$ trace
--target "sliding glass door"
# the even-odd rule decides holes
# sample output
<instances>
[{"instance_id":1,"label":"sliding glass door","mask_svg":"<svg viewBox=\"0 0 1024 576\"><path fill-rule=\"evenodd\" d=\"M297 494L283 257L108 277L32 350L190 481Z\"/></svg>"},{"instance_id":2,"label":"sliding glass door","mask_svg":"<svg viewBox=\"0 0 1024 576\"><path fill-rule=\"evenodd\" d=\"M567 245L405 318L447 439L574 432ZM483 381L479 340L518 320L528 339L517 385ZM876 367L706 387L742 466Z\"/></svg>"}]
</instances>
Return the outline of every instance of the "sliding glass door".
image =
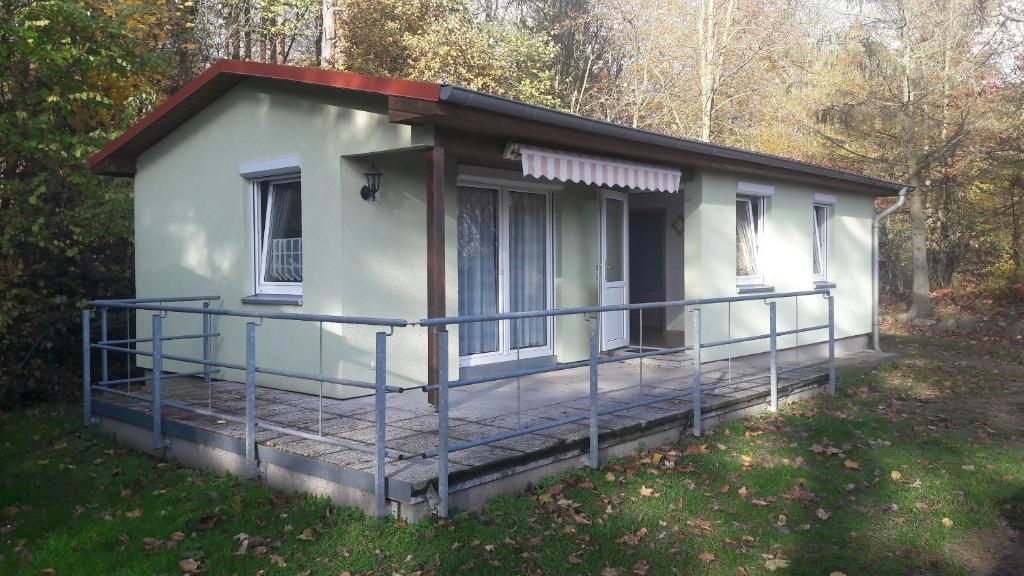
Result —
<instances>
[{"instance_id":1,"label":"sliding glass door","mask_svg":"<svg viewBox=\"0 0 1024 576\"><path fill-rule=\"evenodd\" d=\"M459 315L471 315L542 310L550 308L552 291L551 271L550 204L548 193L500 186L475 185L458 187L458 229ZM519 320L465 324L460 327L460 356L462 365L472 365L552 354L551 321L546 317Z\"/></svg>"}]
</instances>

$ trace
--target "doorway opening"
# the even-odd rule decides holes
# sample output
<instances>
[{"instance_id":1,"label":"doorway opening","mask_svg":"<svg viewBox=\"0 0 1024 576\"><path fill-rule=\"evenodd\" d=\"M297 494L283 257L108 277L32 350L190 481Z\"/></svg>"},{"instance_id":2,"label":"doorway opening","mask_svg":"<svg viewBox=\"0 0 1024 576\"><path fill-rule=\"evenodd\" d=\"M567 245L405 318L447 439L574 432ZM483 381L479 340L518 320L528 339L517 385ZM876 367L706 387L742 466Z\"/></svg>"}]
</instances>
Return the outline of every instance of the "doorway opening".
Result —
<instances>
[{"instance_id":1,"label":"doorway opening","mask_svg":"<svg viewBox=\"0 0 1024 576\"><path fill-rule=\"evenodd\" d=\"M629 257L630 261L629 278L631 303L660 302L676 299L677 294L670 294L667 267L669 242L677 240L674 233L669 238L668 209L664 206L632 208L629 213ZM633 310L630 315L630 345L648 348L665 348L683 346L683 330L672 330L673 311L662 308L641 311Z\"/></svg>"}]
</instances>

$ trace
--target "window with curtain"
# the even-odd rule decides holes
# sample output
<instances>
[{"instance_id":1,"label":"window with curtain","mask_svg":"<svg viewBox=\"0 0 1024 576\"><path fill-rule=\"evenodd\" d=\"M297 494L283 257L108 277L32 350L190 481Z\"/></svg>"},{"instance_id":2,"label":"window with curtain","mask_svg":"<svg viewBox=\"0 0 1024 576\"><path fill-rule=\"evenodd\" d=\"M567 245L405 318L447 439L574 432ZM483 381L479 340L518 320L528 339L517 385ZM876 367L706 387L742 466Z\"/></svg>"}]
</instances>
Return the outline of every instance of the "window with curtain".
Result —
<instances>
[{"instance_id":1,"label":"window with curtain","mask_svg":"<svg viewBox=\"0 0 1024 576\"><path fill-rule=\"evenodd\" d=\"M813 216L812 261L813 277L814 281L826 281L827 275L828 240L828 231L829 209L828 205L816 204L813 207Z\"/></svg>"},{"instance_id":2,"label":"window with curtain","mask_svg":"<svg viewBox=\"0 0 1024 576\"><path fill-rule=\"evenodd\" d=\"M499 190L459 186L458 191L458 260L459 316L490 314L498 313L499 245ZM459 340L460 356L498 351L498 322L478 322L459 325Z\"/></svg>"},{"instance_id":3,"label":"window with curtain","mask_svg":"<svg viewBox=\"0 0 1024 576\"><path fill-rule=\"evenodd\" d=\"M544 310L547 306L547 200L545 195L513 191L509 195L509 308L511 312ZM547 318L540 317L511 321L511 349L528 348L547 345Z\"/></svg>"},{"instance_id":4,"label":"window with curtain","mask_svg":"<svg viewBox=\"0 0 1024 576\"><path fill-rule=\"evenodd\" d=\"M736 270L737 282L741 284L758 284L763 282L763 267L761 261L761 246L763 227L764 199L753 197L738 197L736 201Z\"/></svg>"},{"instance_id":5,"label":"window with curtain","mask_svg":"<svg viewBox=\"0 0 1024 576\"><path fill-rule=\"evenodd\" d=\"M258 293L300 294L303 277L303 247L301 209L301 182L293 177L287 179L257 181L254 203L257 213L254 230L256 262L256 287Z\"/></svg>"},{"instance_id":6,"label":"window with curtain","mask_svg":"<svg viewBox=\"0 0 1024 576\"><path fill-rule=\"evenodd\" d=\"M457 189L458 221L459 316L543 310L550 306L551 280L550 276L549 199L547 193L501 184L490 185L485 182L459 185ZM550 319L542 317L461 324L459 328L459 355L470 365L512 360L550 353Z\"/></svg>"}]
</instances>

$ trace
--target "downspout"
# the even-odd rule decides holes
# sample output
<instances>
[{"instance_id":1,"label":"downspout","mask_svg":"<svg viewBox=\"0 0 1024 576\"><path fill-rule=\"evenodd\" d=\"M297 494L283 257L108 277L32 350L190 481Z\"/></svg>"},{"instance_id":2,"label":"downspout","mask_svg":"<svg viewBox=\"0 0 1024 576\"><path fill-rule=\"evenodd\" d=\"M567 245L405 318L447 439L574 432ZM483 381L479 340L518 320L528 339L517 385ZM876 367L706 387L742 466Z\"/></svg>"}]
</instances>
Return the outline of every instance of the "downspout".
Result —
<instances>
[{"instance_id":1,"label":"downspout","mask_svg":"<svg viewBox=\"0 0 1024 576\"><path fill-rule=\"evenodd\" d=\"M880 304L879 239L879 229L881 221L903 206L907 194L910 190L910 186L905 186L900 189L897 202L885 209L874 218L872 229L873 244L872 251L872 286L873 292L872 321L873 325L872 336L872 344L875 351L881 351L880 344Z\"/></svg>"}]
</instances>

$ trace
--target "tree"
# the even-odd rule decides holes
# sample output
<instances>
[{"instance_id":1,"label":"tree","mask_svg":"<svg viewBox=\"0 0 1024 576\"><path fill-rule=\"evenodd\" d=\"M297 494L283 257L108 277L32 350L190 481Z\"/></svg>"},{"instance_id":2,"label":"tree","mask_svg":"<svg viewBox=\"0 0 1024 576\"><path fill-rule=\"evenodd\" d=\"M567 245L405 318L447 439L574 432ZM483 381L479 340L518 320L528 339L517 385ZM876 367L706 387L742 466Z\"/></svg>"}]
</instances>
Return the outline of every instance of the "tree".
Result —
<instances>
[{"instance_id":1,"label":"tree","mask_svg":"<svg viewBox=\"0 0 1024 576\"><path fill-rule=\"evenodd\" d=\"M85 169L84 160L159 98L162 79L172 74L177 64L148 49L147 42L168 42L161 27L166 18L161 6L131 1L114 5L102 2L24 0L0 5L0 264L0 402L24 401L43 395L47 379L74 381L74 362L47 362L47 350L56 358L77 358L77 312L88 297L129 295L132 291L131 192L129 183L91 176Z\"/></svg>"},{"instance_id":2,"label":"tree","mask_svg":"<svg viewBox=\"0 0 1024 576\"><path fill-rule=\"evenodd\" d=\"M873 173L905 181L916 189L909 199L913 270L911 318L925 318L931 316L927 200L940 166L951 159L972 129L972 120L994 57L991 41L990 15L982 10L986 6L965 0L951 2L932 0L880 0L868 3L849 30L849 40L840 47L832 64L842 69L832 71L833 99L819 113L825 139L857 164L868 165Z\"/></svg>"}]
</instances>

